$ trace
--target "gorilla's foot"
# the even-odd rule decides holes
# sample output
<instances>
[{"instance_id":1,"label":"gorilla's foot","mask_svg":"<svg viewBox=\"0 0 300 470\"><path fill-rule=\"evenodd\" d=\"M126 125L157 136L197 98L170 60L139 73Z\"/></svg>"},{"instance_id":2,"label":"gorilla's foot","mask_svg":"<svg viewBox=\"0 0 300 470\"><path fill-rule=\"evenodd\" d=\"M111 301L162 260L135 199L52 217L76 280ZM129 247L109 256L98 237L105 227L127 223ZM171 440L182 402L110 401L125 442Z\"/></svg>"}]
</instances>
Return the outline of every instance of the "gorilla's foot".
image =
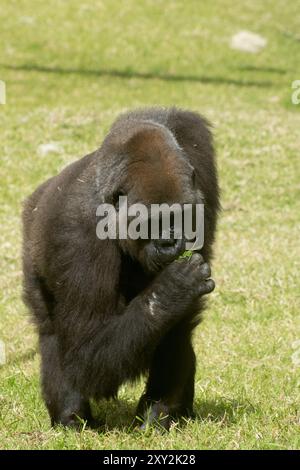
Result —
<instances>
[{"instance_id":1,"label":"gorilla's foot","mask_svg":"<svg viewBox=\"0 0 300 470\"><path fill-rule=\"evenodd\" d=\"M74 401L64 408L62 406L59 412L56 409L56 413L52 414L51 421L51 426L61 425L67 427L74 428L80 430L86 425L91 428L99 427L99 423L93 418L91 411L89 402L83 400L79 400L76 407ZM69 406L72 404L74 406ZM75 395L74 393L73 399Z\"/></svg>"},{"instance_id":2,"label":"gorilla's foot","mask_svg":"<svg viewBox=\"0 0 300 470\"><path fill-rule=\"evenodd\" d=\"M170 406L162 400L156 401L147 399L145 396L142 396L138 406L136 414L135 425L140 427L140 429L145 430L150 426L154 426L161 430L169 431L171 424L175 422L182 422L183 419L193 418L194 416L193 410L184 410Z\"/></svg>"},{"instance_id":3,"label":"gorilla's foot","mask_svg":"<svg viewBox=\"0 0 300 470\"><path fill-rule=\"evenodd\" d=\"M150 426L155 426L159 429L168 431L170 427L172 420L169 407L161 401L157 401L152 403L153 404L147 406L143 413L138 413L136 420L136 424L139 425L140 429L143 430L147 429Z\"/></svg>"}]
</instances>

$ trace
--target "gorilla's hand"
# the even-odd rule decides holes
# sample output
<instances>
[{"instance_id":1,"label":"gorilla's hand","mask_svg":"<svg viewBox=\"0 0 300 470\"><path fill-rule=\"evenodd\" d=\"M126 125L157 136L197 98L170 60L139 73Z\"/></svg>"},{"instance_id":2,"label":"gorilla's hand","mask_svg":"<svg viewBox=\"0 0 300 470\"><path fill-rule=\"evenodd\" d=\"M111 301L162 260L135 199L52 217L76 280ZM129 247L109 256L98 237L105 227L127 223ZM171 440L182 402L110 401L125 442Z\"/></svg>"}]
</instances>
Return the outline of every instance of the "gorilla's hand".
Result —
<instances>
[{"instance_id":1,"label":"gorilla's hand","mask_svg":"<svg viewBox=\"0 0 300 470\"><path fill-rule=\"evenodd\" d=\"M183 315L198 298L213 291L215 286L214 280L210 279L211 272L209 264L205 262L200 254L194 253L190 259L184 258L176 260L169 265L159 274L153 290L152 299L152 307L156 303L161 306L164 310L172 310L174 314Z\"/></svg>"},{"instance_id":2,"label":"gorilla's hand","mask_svg":"<svg viewBox=\"0 0 300 470\"><path fill-rule=\"evenodd\" d=\"M199 253L194 253L190 259L179 259L172 263L168 268L170 272L170 276L175 284L180 284L179 288L185 292L189 291L192 298L207 294L214 290L215 285L213 280L209 279L211 275L211 272L209 264L204 262L203 258Z\"/></svg>"}]
</instances>

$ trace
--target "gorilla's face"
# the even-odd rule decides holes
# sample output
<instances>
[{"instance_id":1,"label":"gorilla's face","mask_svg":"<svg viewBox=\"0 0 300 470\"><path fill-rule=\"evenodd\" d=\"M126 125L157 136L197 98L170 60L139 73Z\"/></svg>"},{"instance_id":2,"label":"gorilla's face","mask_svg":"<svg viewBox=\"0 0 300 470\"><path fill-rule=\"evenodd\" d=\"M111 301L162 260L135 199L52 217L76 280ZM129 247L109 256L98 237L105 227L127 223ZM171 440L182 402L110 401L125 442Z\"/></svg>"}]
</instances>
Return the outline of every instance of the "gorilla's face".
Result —
<instances>
[{"instance_id":1,"label":"gorilla's face","mask_svg":"<svg viewBox=\"0 0 300 470\"><path fill-rule=\"evenodd\" d=\"M122 251L139 262L145 271L152 273L156 272L175 259L185 250L185 244L184 233L177 239L178 224L171 212L170 223L166 232L160 220L150 212L153 204L166 204L170 207L174 204L182 208L184 204L190 204L203 203L201 192L197 189L197 185L195 172L187 157L179 147L175 139L170 132L154 128L141 131L132 138L128 146L126 158L123 159L124 168L122 181L114 192L114 204L118 206L119 196L127 196L128 207L141 202L148 209L148 215L145 222L148 227L148 239L135 239L129 238L118 241ZM158 237L151 237L151 224L156 222L158 229Z\"/></svg>"}]
</instances>

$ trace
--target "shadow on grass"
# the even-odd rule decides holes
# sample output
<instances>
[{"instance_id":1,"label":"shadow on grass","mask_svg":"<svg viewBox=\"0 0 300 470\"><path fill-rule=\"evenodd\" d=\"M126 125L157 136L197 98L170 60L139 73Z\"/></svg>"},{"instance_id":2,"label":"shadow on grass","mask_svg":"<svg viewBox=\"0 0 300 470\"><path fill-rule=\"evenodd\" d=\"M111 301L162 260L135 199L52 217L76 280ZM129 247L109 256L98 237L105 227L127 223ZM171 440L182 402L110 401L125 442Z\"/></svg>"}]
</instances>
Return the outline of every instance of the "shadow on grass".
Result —
<instances>
[{"instance_id":1,"label":"shadow on grass","mask_svg":"<svg viewBox=\"0 0 300 470\"><path fill-rule=\"evenodd\" d=\"M125 400L110 400L108 401L102 400L99 402L92 402L92 412L95 420L92 426L97 432L121 431L128 432L134 429L133 423L137 406L137 402L129 402Z\"/></svg>"},{"instance_id":2,"label":"shadow on grass","mask_svg":"<svg viewBox=\"0 0 300 470\"><path fill-rule=\"evenodd\" d=\"M129 79L135 78L136 79L151 80L156 79L164 81L177 82L194 82L206 84L227 85L232 85L242 87L270 87L274 85L271 81L267 80L263 81L246 80L242 80L230 78L192 75L188 75L148 72L140 72L129 69L125 70L111 69L92 69L70 68L51 67L34 64L12 65L4 64L0 64L0 67L9 70L28 72L32 72L56 74L74 74L87 76L106 77Z\"/></svg>"},{"instance_id":3,"label":"shadow on grass","mask_svg":"<svg viewBox=\"0 0 300 470\"><path fill-rule=\"evenodd\" d=\"M242 401L226 399L221 398L216 400L201 401L195 402L195 409L196 419L203 421L216 422L221 423L225 425L230 425L235 423L239 420L241 416L255 412L255 408L250 402L246 401Z\"/></svg>"},{"instance_id":4,"label":"shadow on grass","mask_svg":"<svg viewBox=\"0 0 300 470\"><path fill-rule=\"evenodd\" d=\"M250 414L256 411L255 407L249 402L219 398L215 400L201 401L196 401L194 408L195 414L191 421L206 422L213 422L221 424L225 426L229 426L238 422L242 416ZM96 431L101 432L117 431L130 432L136 428L133 424L137 403L130 403L124 400L113 400L108 402L102 401L93 405L93 413L96 420L93 427ZM176 425L182 428L189 425L189 420L184 419Z\"/></svg>"},{"instance_id":5,"label":"shadow on grass","mask_svg":"<svg viewBox=\"0 0 300 470\"><path fill-rule=\"evenodd\" d=\"M287 73L287 70L279 68L273 67L269 67L259 66L246 65L248 66L241 66L237 68L237 70L242 71L248 72L263 73L279 74L282 75Z\"/></svg>"}]
</instances>

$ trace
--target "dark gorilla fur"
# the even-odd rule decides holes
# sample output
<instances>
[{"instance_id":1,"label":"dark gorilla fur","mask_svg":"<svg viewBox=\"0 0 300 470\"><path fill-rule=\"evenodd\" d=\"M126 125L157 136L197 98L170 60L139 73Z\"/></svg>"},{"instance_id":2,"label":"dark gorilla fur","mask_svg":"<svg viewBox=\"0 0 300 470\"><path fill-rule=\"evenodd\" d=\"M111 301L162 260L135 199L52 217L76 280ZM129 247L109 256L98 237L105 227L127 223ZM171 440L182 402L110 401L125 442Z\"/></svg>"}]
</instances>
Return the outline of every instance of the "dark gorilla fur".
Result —
<instances>
[{"instance_id":1,"label":"dark gorilla fur","mask_svg":"<svg viewBox=\"0 0 300 470\"><path fill-rule=\"evenodd\" d=\"M151 108L127 113L118 118L99 149L66 167L61 173L45 182L26 200L23 214L24 232L23 255L24 283L24 300L31 310L38 330L42 363L41 367L43 395L53 424L76 425L78 418L92 420L89 399L95 399L115 397L120 386L127 381L132 381L147 373L146 389L138 404L137 415L152 421L158 420L161 413L170 417L163 422L165 427L169 426L171 418L192 415L194 393L195 357L191 341L191 334L204 307L203 295L213 290L214 284L210 278L210 263L219 205L218 186L211 135L207 122L195 113L173 108L167 109ZM120 194L128 195L128 203L184 203L205 201L205 242L200 254L194 254L191 259L174 260L180 253L175 251L172 257L162 257L153 247L153 241L137 240L99 240L96 235L96 207L103 202L114 203Z\"/></svg>"}]
</instances>

